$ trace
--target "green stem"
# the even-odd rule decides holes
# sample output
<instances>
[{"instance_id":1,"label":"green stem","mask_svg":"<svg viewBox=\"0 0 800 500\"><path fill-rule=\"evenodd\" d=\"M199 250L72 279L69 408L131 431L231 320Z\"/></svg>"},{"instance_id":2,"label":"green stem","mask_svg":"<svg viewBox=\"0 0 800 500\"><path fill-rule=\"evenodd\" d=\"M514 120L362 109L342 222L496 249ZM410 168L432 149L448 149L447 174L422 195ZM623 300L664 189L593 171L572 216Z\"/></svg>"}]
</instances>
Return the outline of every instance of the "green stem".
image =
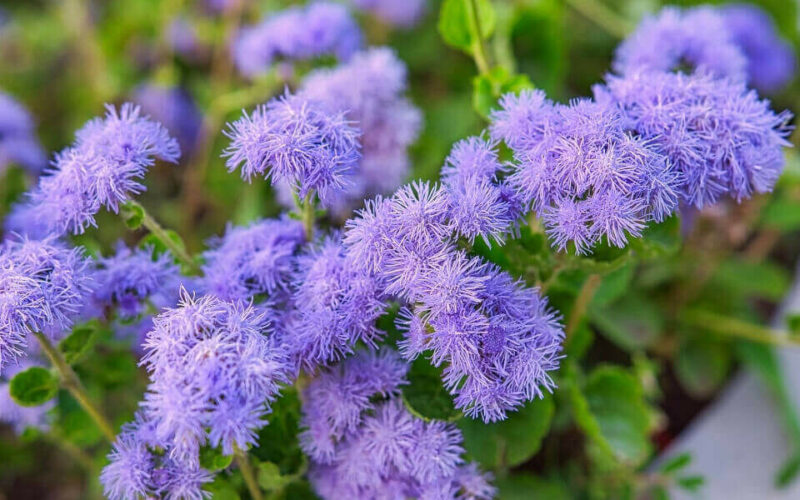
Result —
<instances>
[{"instance_id":1,"label":"green stem","mask_svg":"<svg viewBox=\"0 0 800 500\"><path fill-rule=\"evenodd\" d=\"M475 36L475 42L472 50L475 61L480 73L483 75L489 74L491 68L488 59L486 46L483 37L480 20L478 2L477 0L467 0L467 7L471 21L472 28Z\"/></svg>"},{"instance_id":2,"label":"green stem","mask_svg":"<svg viewBox=\"0 0 800 500\"><path fill-rule=\"evenodd\" d=\"M707 330L718 335L734 337L755 342L778 346L800 346L800 337L791 335L784 331L777 330L711 312L698 310L687 310L682 316L682 320L689 325Z\"/></svg>"},{"instance_id":3,"label":"green stem","mask_svg":"<svg viewBox=\"0 0 800 500\"><path fill-rule=\"evenodd\" d=\"M44 352L58 372L61 380L61 384L78 402L89 415L93 419L109 442L113 443L116 437L112 426L107 419L97 407L93 404L80 381L77 375L59 352L46 336L39 332L33 332L39 342Z\"/></svg>"},{"instance_id":4,"label":"green stem","mask_svg":"<svg viewBox=\"0 0 800 500\"><path fill-rule=\"evenodd\" d=\"M566 341L573 335L584 315L601 281L600 274L591 274L584 282L572 307L565 330Z\"/></svg>"},{"instance_id":5,"label":"green stem","mask_svg":"<svg viewBox=\"0 0 800 500\"><path fill-rule=\"evenodd\" d=\"M315 213L316 210L313 197L313 193L309 193L305 198L300 205L301 219L305 232L306 240L310 242L313 238Z\"/></svg>"},{"instance_id":6,"label":"green stem","mask_svg":"<svg viewBox=\"0 0 800 500\"><path fill-rule=\"evenodd\" d=\"M565 0L571 7L602 28L608 33L613 36L621 39L626 37L633 29L632 25L625 19L619 15L599 0Z\"/></svg>"},{"instance_id":7,"label":"green stem","mask_svg":"<svg viewBox=\"0 0 800 500\"><path fill-rule=\"evenodd\" d=\"M130 200L129 203L140 208L143 214L142 225L162 243L179 260L192 272L198 274L200 273L200 268L194 260L183 247L173 240L162 226L147 212L143 206L134 200Z\"/></svg>"},{"instance_id":8,"label":"green stem","mask_svg":"<svg viewBox=\"0 0 800 500\"><path fill-rule=\"evenodd\" d=\"M234 451L235 458L249 492L253 500L263 500L263 495L257 483L253 468L248 458L247 453L235 446Z\"/></svg>"}]
</instances>

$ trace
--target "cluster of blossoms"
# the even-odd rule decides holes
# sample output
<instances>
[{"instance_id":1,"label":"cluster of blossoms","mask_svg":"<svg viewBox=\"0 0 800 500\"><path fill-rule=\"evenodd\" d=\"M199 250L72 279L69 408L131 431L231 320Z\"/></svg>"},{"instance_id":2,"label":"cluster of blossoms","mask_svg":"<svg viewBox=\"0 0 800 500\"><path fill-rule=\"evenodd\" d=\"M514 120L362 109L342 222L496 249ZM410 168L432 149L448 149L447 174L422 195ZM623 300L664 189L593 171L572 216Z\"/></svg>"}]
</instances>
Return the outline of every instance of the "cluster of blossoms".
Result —
<instances>
[{"instance_id":1,"label":"cluster of blossoms","mask_svg":"<svg viewBox=\"0 0 800 500\"><path fill-rule=\"evenodd\" d=\"M34 236L47 234L60 235L68 232L83 233L87 227L96 225L95 216L102 206L117 213L120 205L146 189L140 181L156 159L175 163L181 154L176 140L171 137L163 126L141 115L139 107L126 103L118 110L108 105L106 117L91 120L77 132L75 143L58 154L53 163L53 167L41 177L38 186L28 194L28 200L18 207L6 223L10 229Z\"/></svg>"},{"instance_id":2,"label":"cluster of blossoms","mask_svg":"<svg viewBox=\"0 0 800 500\"><path fill-rule=\"evenodd\" d=\"M407 364L391 351L381 351L377 353L362 352L331 369L321 372L304 390L301 445L312 461L309 477L317 493L325 499L348 498L458 498L468 500L492 499L496 491L488 482L490 476L480 473L475 465L464 463L461 433L454 425L435 420L426 422L411 415L399 399L399 387L406 383Z\"/></svg>"},{"instance_id":3,"label":"cluster of blossoms","mask_svg":"<svg viewBox=\"0 0 800 500\"><path fill-rule=\"evenodd\" d=\"M267 71L275 60L301 60L330 55L336 56L340 60L346 60L361 47L363 38L360 29L345 6L329 2L313 2L306 6L288 8L266 19L259 24L242 30L233 48L233 57L239 71L245 76L253 77Z\"/></svg>"},{"instance_id":4,"label":"cluster of blossoms","mask_svg":"<svg viewBox=\"0 0 800 500\"><path fill-rule=\"evenodd\" d=\"M451 211L463 212L467 203L485 203L481 197L463 198L459 191L415 182L402 188L390 199L372 199L358 217L347 222L344 241L352 266L374 277L388 294L409 305L400 314L399 326L405 333L401 351L409 360L427 351L434 366L444 366L444 384L455 396L455 405L471 417L479 416L487 422L505 418L506 412L553 388L548 372L558 367L563 332L557 318L537 290L528 289L495 266L456 248L456 236L461 233L488 238L499 225L496 221L480 222L480 217L498 217L509 224L517 205L506 202L497 186L496 206L489 210L472 209L473 221L451 216ZM451 160L451 168L464 168L463 177L469 183L470 174L487 167L469 162L452 165L455 159L477 159L458 150ZM496 158L488 155L489 164L496 164Z\"/></svg>"},{"instance_id":5,"label":"cluster of blossoms","mask_svg":"<svg viewBox=\"0 0 800 500\"><path fill-rule=\"evenodd\" d=\"M0 333L0 371L7 364L23 354L29 341L29 333L41 333L51 338L57 338L69 329L75 320L82 312L92 291L92 282L88 260L80 249L68 248L51 237L39 241L13 237L5 240L0 246Z\"/></svg>"},{"instance_id":6,"label":"cluster of blossoms","mask_svg":"<svg viewBox=\"0 0 800 500\"><path fill-rule=\"evenodd\" d=\"M671 71L683 64L688 64L692 69L719 77L726 77L736 80L746 80L758 88L767 91L777 90L792 78L795 67L794 55L790 45L779 37L771 20L763 11L753 5L732 5L719 8L705 6L684 10L672 7L665 8L657 15L646 18L632 34L618 48L613 68L622 75L643 70Z\"/></svg>"},{"instance_id":7,"label":"cluster of blossoms","mask_svg":"<svg viewBox=\"0 0 800 500\"><path fill-rule=\"evenodd\" d=\"M19 103L7 94L0 92L0 171L4 169L10 164L17 164L22 166L34 173L38 173L46 166L46 157L35 135L34 122L28 111Z\"/></svg>"},{"instance_id":8,"label":"cluster of blossoms","mask_svg":"<svg viewBox=\"0 0 800 500\"><path fill-rule=\"evenodd\" d=\"M332 114L344 113L347 120L361 131L362 156L352 176L348 187L326 202L325 206L343 219L350 214L352 208L360 204L364 198L393 191L406 179L409 169L408 148L416 139L421 123L420 111L404 96L406 88L406 67L389 48L373 48L358 53L347 63L332 69L322 69L313 72L306 77L299 91L302 96L320 103ZM291 205L291 191L288 185L281 183L279 192L285 204Z\"/></svg>"},{"instance_id":9,"label":"cluster of blossoms","mask_svg":"<svg viewBox=\"0 0 800 500\"><path fill-rule=\"evenodd\" d=\"M426 9L426 0L406 0L402 1L390 0L350 0L355 7L369 12L384 22L397 26L406 28L414 26L422 17Z\"/></svg>"},{"instance_id":10,"label":"cluster of blossoms","mask_svg":"<svg viewBox=\"0 0 800 500\"><path fill-rule=\"evenodd\" d=\"M232 141L225 153L229 170L240 168L242 178L249 181L252 177L261 175L275 183L287 182L301 199L315 194L324 202L348 186L361 156L358 130L347 121L343 113L329 113L321 103L301 95L288 94L276 98L230 125L226 133Z\"/></svg>"}]
</instances>

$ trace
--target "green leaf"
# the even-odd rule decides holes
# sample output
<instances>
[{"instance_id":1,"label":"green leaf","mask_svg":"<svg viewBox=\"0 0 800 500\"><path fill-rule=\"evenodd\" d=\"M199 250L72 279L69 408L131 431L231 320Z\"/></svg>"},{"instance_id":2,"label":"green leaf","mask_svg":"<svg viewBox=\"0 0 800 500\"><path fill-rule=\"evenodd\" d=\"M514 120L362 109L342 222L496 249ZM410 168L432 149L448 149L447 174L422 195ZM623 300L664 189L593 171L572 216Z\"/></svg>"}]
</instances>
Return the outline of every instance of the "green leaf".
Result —
<instances>
[{"instance_id":1,"label":"green leaf","mask_svg":"<svg viewBox=\"0 0 800 500\"><path fill-rule=\"evenodd\" d=\"M498 500L523 500L536 499L559 500L568 500L574 498L563 482L539 477L525 473L498 478L495 482L499 492Z\"/></svg>"},{"instance_id":2,"label":"green leaf","mask_svg":"<svg viewBox=\"0 0 800 500\"><path fill-rule=\"evenodd\" d=\"M269 491L280 489L288 483L292 479L281 475L279 467L271 462L263 462L258 465L257 478L259 484L264 490Z\"/></svg>"},{"instance_id":3,"label":"green leaf","mask_svg":"<svg viewBox=\"0 0 800 500\"><path fill-rule=\"evenodd\" d=\"M632 280L635 268L634 262L626 262L620 267L610 272L604 276L602 281L596 290L592 300L592 307L600 307L608 305L616 300L627 292Z\"/></svg>"},{"instance_id":4,"label":"green leaf","mask_svg":"<svg viewBox=\"0 0 800 500\"><path fill-rule=\"evenodd\" d=\"M782 488L787 486L793 482L797 478L800 473L800 454L794 454L782 465L777 474L775 480L776 487Z\"/></svg>"},{"instance_id":5,"label":"green leaf","mask_svg":"<svg viewBox=\"0 0 800 500\"><path fill-rule=\"evenodd\" d=\"M486 425L481 421L468 418L461 419L458 424L463 431L465 448L472 458L489 468L501 466L511 467L524 463L539 451L543 439L550 428L555 406L551 396L547 396L543 399L530 401L518 411L510 414L506 420Z\"/></svg>"},{"instance_id":6,"label":"green leaf","mask_svg":"<svg viewBox=\"0 0 800 500\"><path fill-rule=\"evenodd\" d=\"M703 476L696 476L687 476L678 478L676 482L679 487L688 491L696 491L703 485L705 481Z\"/></svg>"},{"instance_id":7,"label":"green leaf","mask_svg":"<svg viewBox=\"0 0 800 500\"><path fill-rule=\"evenodd\" d=\"M240 500L240 497L235 486L230 481L230 477L222 474L217 474L211 484L206 485L204 489L210 492L214 500Z\"/></svg>"},{"instance_id":8,"label":"green leaf","mask_svg":"<svg viewBox=\"0 0 800 500\"><path fill-rule=\"evenodd\" d=\"M781 196L770 201L761 214L762 219L761 223L765 226L784 232L789 232L800 228L800 201L787 195Z\"/></svg>"},{"instance_id":9,"label":"green leaf","mask_svg":"<svg viewBox=\"0 0 800 500\"><path fill-rule=\"evenodd\" d=\"M731 352L728 344L707 335L689 335L681 342L673 362L675 373L683 388L690 394L699 399L709 397L724 382L731 367Z\"/></svg>"},{"instance_id":10,"label":"green leaf","mask_svg":"<svg viewBox=\"0 0 800 500\"><path fill-rule=\"evenodd\" d=\"M132 230L139 229L144 221L145 215L144 209L136 201L130 201L123 203L120 207L120 215L128 228Z\"/></svg>"},{"instance_id":11,"label":"green leaf","mask_svg":"<svg viewBox=\"0 0 800 500\"><path fill-rule=\"evenodd\" d=\"M60 341L59 345L59 349L63 354L65 359L68 364L74 364L80 360L89 350L94 343L100 324L95 321L91 321L74 327L69 335Z\"/></svg>"},{"instance_id":12,"label":"green leaf","mask_svg":"<svg viewBox=\"0 0 800 500\"><path fill-rule=\"evenodd\" d=\"M12 379L9 387L10 395L17 404L28 407L41 405L52 399L56 395L59 385L58 379L48 370L42 367L34 366L16 374Z\"/></svg>"},{"instance_id":13,"label":"green leaf","mask_svg":"<svg viewBox=\"0 0 800 500\"><path fill-rule=\"evenodd\" d=\"M660 468L660 471L665 474L672 474L684 468L690 464L692 460L691 454L687 452L686 453L682 453L675 456L666 461Z\"/></svg>"},{"instance_id":14,"label":"green leaf","mask_svg":"<svg viewBox=\"0 0 800 500\"><path fill-rule=\"evenodd\" d=\"M490 37L495 27L495 13L489 0L445 0L442 5L438 25L439 31L445 42L453 47L463 50L469 53L473 50L475 44ZM478 17L480 25L480 34L478 34L472 18L472 1L478 6Z\"/></svg>"},{"instance_id":15,"label":"green leaf","mask_svg":"<svg viewBox=\"0 0 800 500\"><path fill-rule=\"evenodd\" d=\"M303 465L305 459L297 438L299 431L300 410L301 404L296 390L292 387L287 387L282 390L280 397L272 404L272 411L269 417L269 425L262 427L258 436L258 445L249 452L263 462L269 462L278 466L281 475L289 475L297 473Z\"/></svg>"},{"instance_id":16,"label":"green leaf","mask_svg":"<svg viewBox=\"0 0 800 500\"><path fill-rule=\"evenodd\" d=\"M682 244L681 227L680 219L676 214L659 223L650 223L643 232L641 237L632 240L631 245L639 255L645 258L652 258L677 254L680 249Z\"/></svg>"},{"instance_id":17,"label":"green leaf","mask_svg":"<svg viewBox=\"0 0 800 500\"><path fill-rule=\"evenodd\" d=\"M786 269L776 264L767 261L757 262L732 258L722 262L713 275L713 289L725 292L738 294L747 297L760 297L773 300L781 300L787 291L790 283L790 278Z\"/></svg>"},{"instance_id":18,"label":"green leaf","mask_svg":"<svg viewBox=\"0 0 800 500\"><path fill-rule=\"evenodd\" d=\"M604 336L621 348L630 351L636 351L649 346L658 338L664 327L664 319L660 309L641 294L629 294L610 306L604 307L593 306L589 311L591 320Z\"/></svg>"},{"instance_id":19,"label":"green leaf","mask_svg":"<svg viewBox=\"0 0 800 500\"><path fill-rule=\"evenodd\" d=\"M452 397L442 384L442 369L432 366L426 358L419 357L412 363L408 376L409 384L403 387L402 397L406 406L411 413L426 420L436 419L441 420L451 420L461 414L453 405Z\"/></svg>"},{"instance_id":20,"label":"green leaf","mask_svg":"<svg viewBox=\"0 0 800 500\"><path fill-rule=\"evenodd\" d=\"M527 75L521 74L512 74L505 67L494 67L488 74L477 75L473 80L473 106L478 113L483 117L488 118L492 109L496 107L497 101L502 95L510 92L517 93L524 89L529 89L534 87Z\"/></svg>"},{"instance_id":21,"label":"green leaf","mask_svg":"<svg viewBox=\"0 0 800 500\"><path fill-rule=\"evenodd\" d=\"M200 465L204 468L210 471L218 471L226 468L230 466L233 459L233 455L227 455L223 454L222 450L218 448L213 448L209 446L205 446L200 449Z\"/></svg>"}]
</instances>

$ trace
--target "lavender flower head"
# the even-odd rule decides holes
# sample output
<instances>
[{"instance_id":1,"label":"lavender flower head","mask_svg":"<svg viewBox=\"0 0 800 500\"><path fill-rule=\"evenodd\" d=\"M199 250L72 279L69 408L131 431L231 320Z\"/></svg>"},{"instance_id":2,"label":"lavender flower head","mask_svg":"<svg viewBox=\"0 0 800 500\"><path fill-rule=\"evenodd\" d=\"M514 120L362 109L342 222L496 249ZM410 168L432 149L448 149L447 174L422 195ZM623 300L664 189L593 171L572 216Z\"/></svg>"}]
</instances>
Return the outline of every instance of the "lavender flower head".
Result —
<instances>
[{"instance_id":1,"label":"lavender flower head","mask_svg":"<svg viewBox=\"0 0 800 500\"><path fill-rule=\"evenodd\" d=\"M29 407L18 405L10 395L10 380L18 373L37 364L26 359L14 366L8 367L0 381L0 422L10 425L16 434L21 435L28 427L46 431L50 425L49 411L55 406L55 401L51 400L41 405Z\"/></svg>"},{"instance_id":2,"label":"lavender flower head","mask_svg":"<svg viewBox=\"0 0 800 500\"><path fill-rule=\"evenodd\" d=\"M138 87L133 93L133 100L141 106L143 111L162 124L177 140L184 154L191 152L198 138L202 120L202 116L191 95L185 89L178 87L164 87L152 84L147 84Z\"/></svg>"},{"instance_id":3,"label":"lavender flower head","mask_svg":"<svg viewBox=\"0 0 800 500\"><path fill-rule=\"evenodd\" d=\"M793 48L787 41L781 39L772 20L766 12L753 4L732 4L721 7L721 14L734 42L743 52L747 58L747 66L748 80L753 86L763 91L769 92L778 90L789 82L794 75L796 63Z\"/></svg>"},{"instance_id":4,"label":"lavender flower head","mask_svg":"<svg viewBox=\"0 0 800 500\"><path fill-rule=\"evenodd\" d=\"M773 113L768 101L760 99L755 91L748 90L742 82L713 78L707 75L690 75L659 73L642 73L621 77L609 77L607 87L597 87L596 92L601 99L617 103L625 116L626 126L660 150L679 173L679 192L683 200L699 209L712 204L724 196L729 196L738 202L757 193L770 192L785 165L782 147L790 146L786 139L791 129L788 125L791 115L788 111Z\"/></svg>"},{"instance_id":5,"label":"lavender flower head","mask_svg":"<svg viewBox=\"0 0 800 500\"><path fill-rule=\"evenodd\" d=\"M748 60L734 39L721 12L712 7L704 6L683 10L673 7L666 7L657 14L645 18L633 33L619 45L616 52L613 67L616 72L624 75L631 72L648 71L672 71L685 64L696 70L717 76L743 80L747 77Z\"/></svg>"},{"instance_id":6,"label":"lavender flower head","mask_svg":"<svg viewBox=\"0 0 800 500\"><path fill-rule=\"evenodd\" d=\"M0 333L0 371L4 365L22 355L30 332L40 332L54 339L71 328L74 318L80 313L91 290L91 279L88 268L88 263L81 250L76 248L70 249L51 237L41 241L14 238L5 240L0 247Z\"/></svg>"},{"instance_id":7,"label":"lavender flower head","mask_svg":"<svg viewBox=\"0 0 800 500\"><path fill-rule=\"evenodd\" d=\"M242 178L249 181L253 176L261 175L275 183L281 181L288 182L301 198L316 193L323 202L347 187L360 158L359 132L345 118L342 113L330 113L319 103L303 96L287 94L258 107L250 114L229 125L226 135L232 140L225 152L227 168L232 171L240 167Z\"/></svg>"},{"instance_id":8,"label":"lavender flower head","mask_svg":"<svg viewBox=\"0 0 800 500\"><path fill-rule=\"evenodd\" d=\"M268 311L243 304L226 302L210 295L196 299L184 293L177 308L167 310L154 319L154 326L145 343L146 354L141 361L150 374L151 382L142 405L145 418L153 423L155 439L171 448L170 458L197 467L199 448L205 444L222 449L225 454L232 454L235 446L244 449L255 442L257 430L266 425L265 417L282 383L288 382L286 352L271 338Z\"/></svg>"},{"instance_id":9,"label":"lavender flower head","mask_svg":"<svg viewBox=\"0 0 800 500\"><path fill-rule=\"evenodd\" d=\"M315 245L297 258L294 282L294 306L288 328L290 335L289 341L298 366L312 372L319 365L324 365L340 359L351 352L355 344L360 341L372 346L384 334L374 326L386 307L380 287L373 277L352 267L346 258L339 235L334 234Z\"/></svg>"},{"instance_id":10,"label":"lavender flower head","mask_svg":"<svg viewBox=\"0 0 800 500\"><path fill-rule=\"evenodd\" d=\"M4 169L10 164L19 164L33 173L39 173L46 165L46 156L35 135L35 129L33 120L29 112L19 103L7 94L0 92L0 170Z\"/></svg>"},{"instance_id":11,"label":"lavender flower head","mask_svg":"<svg viewBox=\"0 0 800 500\"><path fill-rule=\"evenodd\" d=\"M312 459L310 479L317 493L323 498L462 498L491 499L496 491L488 483L489 476L481 474L474 465L464 463L461 432L453 425L439 421L425 422L411 415L404 407L399 396L399 387L404 384L407 367L392 350L377 353L362 352L335 367L320 373L305 390L302 421L301 446Z\"/></svg>"},{"instance_id":12,"label":"lavender flower head","mask_svg":"<svg viewBox=\"0 0 800 500\"><path fill-rule=\"evenodd\" d=\"M105 118L96 118L88 122L76 135L75 143L57 155L50 170L40 180L39 184L29 195L28 199L18 213L26 218L29 225L40 230L45 227L52 234L60 235L68 232L83 233L87 227L96 225L94 216L103 206L117 213L120 205L146 189L140 182L156 158L175 163L180 155L179 145L161 125L141 115L140 108L127 102L118 110L108 105Z\"/></svg>"},{"instance_id":13,"label":"lavender flower head","mask_svg":"<svg viewBox=\"0 0 800 500\"><path fill-rule=\"evenodd\" d=\"M345 6L329 2L313 2L304 7L290 7L266 19L257 25L243 29L234 44L233 57L238 70L245 76L252 77L267 71L273 62L280 59L287 60L303 60L328 55L334 55L340 60L347 60L362 45L362 33Z\"/></svg>"},{"instance_id":14,"label":"lavender flower head","mask_svg":"<svg viewBox=\"0 0 800 500\"><path fill-rule=\"evenodd\" d=\"M348 221L344 241L350 266L374 277L386 293L405 303L398 317L398 329L405 334L400 344L401 353L410 360L426 352L434 365L444 367L444 385L454 395L456 406L472 417L478 417L488 422L505 418L507 412L553 388L553 382L548 373L558 367L563 332L558 320L538 291L526 288L492 265L455 249L455 239L460 229L452 224L450 196L445 188L416 183L405 187L388 200L377 198L368 202L357 218ZM464 143L462 161L445 169L447 182L455 183L457 178L473 179L469 172L486 174L496 167L495 160L486 143L477 140ZM481 158L485 161L467 162L469 158Z\"/></svg>"},{"instance_id":15,"label":"lavender flower head","mask_svg":"<svg viewBox=\"0 0 800 500\"><path fill-rule=\"evenodd\" d=\"M296 254L305 240L302 224L297 221L284 217L279 219L272 219L257 221L246 227L228 226L224 237L212 240L210 249L204 253L203 277L200 282L200 286L206 293L213 294L225 300L237 300L248 301L259 295L266 295L274 298L276 294L288 291L295 269Z\"/></svg>"},{"instance_id":16,"label":"lavender flower head","mask_svg":"<svg viewBox=\"0 0 800 500\"><path fill-rule=\"evenodd\" d=\"M361 131L362 156L353 174L351 183L347 190L328 201L327 206L339 215L349 215L351 209L362 202L365 197L391 192L407 177L409 168L408 148L417 137L421 123L421 113L405 96L407 73L405 66L390 48L373 48L358 53L347 63L333 69L322 69L311 73L305 80L300 90L301 95L321 103L332 113L344 113L345 118Z\"/></svg>"},{"instance_id":17,"label":"lavender flower head","mask_svg":"<svg viewBox=\"0 0 800 500\"><path fill-rule=\"evenodd\" d=\"M103 486L105 496L111 500L134 500L162 496L169 499L200 500L212 497L210 493L202 489L203 485L212 480L212 474L198 465L174 459L168 444L158 437L155 424L145 419L141 414L137 414L135 422L124 425L108 456L110 463L104 467L100 476L100 481Z\"/></svg>"},{"instance_id":18,"label":"lavender flower head","mask_svg":"<svg viewBox=\"0 0 800 500\"><path fill-rule=\"evenodd\" d=\"M419 22L425 12L426 6L425 0L407 0L400 2L393 0L352 0L352 3L358 8L371 13L378 18L387 23L404 28L412 27Z\"/></svg>"},{"instance_id":19,"label":"lavender flower head","mask_svg":"<svg viewBox=\"0 0 800 500\"><path fill-rule=\"evenodd\" d=\"M577 100L568 105L548 104L540 91L524 91L520 96L506 95L501 102L501 109L492 113L492 133L495 140L503 139L513 149L515 160L509 182L528 205L542 217L554 245L562 250L572 243L577 253L586 253L604 237L612 245L623 248L629 236L637 237L650 220L660 221L669 216L676 207L678 177L662 155L653 148L652 144L627 132L622 115L614 104L605 101Z\"/></svg>"}]
</instances>

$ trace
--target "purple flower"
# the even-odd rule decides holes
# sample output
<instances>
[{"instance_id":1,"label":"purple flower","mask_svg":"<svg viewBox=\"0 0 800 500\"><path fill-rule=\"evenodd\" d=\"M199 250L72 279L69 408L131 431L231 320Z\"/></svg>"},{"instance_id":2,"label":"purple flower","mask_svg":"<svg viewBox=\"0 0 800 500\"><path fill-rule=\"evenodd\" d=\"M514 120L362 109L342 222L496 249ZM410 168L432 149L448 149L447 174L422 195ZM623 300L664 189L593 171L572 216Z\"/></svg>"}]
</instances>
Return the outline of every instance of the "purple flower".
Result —
<instances>
[{"instance_id":1,"label":"purple flower","mask_svg":"<svg viewBox=\"0 0 800 500\"><path fill-rule=\"evenodd\" d=\"M491 130L500 139L509 140L515 155L509 182L517 192L544 220L547 232L555 246L562 250L571 242L577 253L586 253L604 237L612 245L623 248L629 236L637 237L650 220L660 221L669 216L677 206L677 191L678 177L665 158L650 141L634 136L628 132L623 116L614 104L605 98L596 102L586 99L573 101L570 105L549 105L525 91L521 97L503 99L503 109L492 114L492 120L499 124ZM536 115L531 107L545 109ZM524 117L529 117L535 123L527 123Z\"/></svg>"},{"instance_id":2,"label":"purple flower","mask_svg":"<svg viewBox=\"0 0 800 500\"><path fill-rule=\"evenodd\" d=\"M90 120L77 134L75 144L57 155L50 170L40 178L39 185L30 193L26 202L17 212L16 226L29 225L39 232L46 228L49 233L60 235L68 232L83 233L87 227L96 225L94 216L103 206L117 213L120 205L146 189L140 182L156 158L175 163L180 155L178 144L161 125L141 115L138 106L126 103L118 111L112 106L107 106L107 117Z\"/></svg>"},{"instance_id":3,"label":"purple flower","mask_svg":"<svg viewBox=\"0 0 800 500\"><path fill-rule=\"evenodd\" d=\"M162 124L177 140L184 154L193 150L199 135L202 122L202 116L190 93L179 87L164 87L150 84L140 86L134 91L133 100L141 106L143 111Z\"/></svg>"},{"instance_id":4,"label":"purple flower","mask_svg":"<svg viewBox=\"0 0 800 500\"><path fill-rule=\"evenodd\" d=\"M205 443L222 449L225 454L232 454L234 445L244 449L255 442L257 430L266 424L264 418L282 383L288 381L287 360L284 349L271 337L267 311L242 304L226 302L212 296L196 299L184 294L178 307L164 312L154 319L154 326L145 343L146 354L142 361L150 374L151 382L143 406L147 420L153 421L155 438L171 447L170 458L193 465L197 465L199 448Z\"/></svg>"},{"instance_id":5,"label":"purple flower","mask_svg":"<svg viewBox=\"0 0 800 500\"><path fill-rule=\"evenodd\" d=\"M744 83L697 74L691 76L651 72L634 74L623 77L609 77L607 87L595 89L600 98L617 103L625 117L625 125L666 156L679 174L679 193L686 202L699 208L714 203L723 196L729 196L738 201L772 189L783 168L784 158L782 148L790 145L786 139L791 129L788 125L791 115L788 110L777 114L770 109L770 103L745 87Z\"/></svg>"},{"instance_id":6,"label":"purple flower","mask_svg":"<svg viewBox=\"0 0 800 500\"><path fill-rule=\"evenodd\" d=\"M271 296L278 292L286 292L293 276L296 253L305 240L303 228L300 222L284 218L257 221L246 227L228 226L224 237L211 240L211 249L203 254L205 262L203 266L204 277L200 279L201 288L207 293L213 294L225 300L239 300L248 301L258 295L265 294Z\"/></svg>"},{"instance_id":7,"label":"purple flower","mask_svg":"<svg viewBox=\"0 0 800 500\"><path fill-rule=\"evenodd\" d=\"M386 308L378 282L371 276L355 269L348 263L339 235L333 235L297 258L297 272L294 278L295 292L293 296L294 307L288 329L291 333L289 340L300 367L313 371L317 365L323 365L337 360L350 353L357 342L361 341L373 346L383 333L374 326L376 321Z\"/></svg>"},{"instance_id":8,"label":"purple flower","mask_svg":"<svg viewBox=\"0 0 800 500\"><path fill-rule=\"evenodd\" d=\"M80 249L70 249L52 238L39 241L23 239L7 239L0 247L0 333L0 367L20 356L27 341L29 332L42 332L53 339L68 330L76 316L80 313L91 290L88 263Z\"/></svg>"},{"instance_id":9,"label":"purple flower","mask_svg":"<svg viewBox=\"0 0 800 500\"><path fill-rule=\"evenodd\" d=\"M13 163L21 165L33 173L39 173L46 165L46 156L35 135L35 128L33 120L29 112L19 103L7 94L0 92L0 170L5 169L7 165Z\"/></svg>"},{"instance_id":10,"label":"purple flower","mask_svg":"<svg viewBox=\"0 0 800 500\"><path fill-rule=\"evenodd\" d=\"M615 55L614 70L621 74L644 71L668 71L679 69L681 65L688 64L692 69L722 77L743 80L747 77L748 59L737 44L721 12L712 7L704 6L683 10L673 7L665 7L657 15L646 17L632 34L620 44Z\"/></svg>"},{"instance_id":11,"label":"purple flower","mask_svg":"<svg viewBox=\"0 0 800 500\"><path fill-rule=\"evenodd\" d=\"M426 4L425 0L407 0L400 2L393 0L352 0L352 3L358 8L370 12L378 18L390 24L406 28L414 26L420 20L426 9Z\"/></svg>"},{"instance_id":12,"label":"purple flower","mask_svg":"<svg viewBox=\"0 0 800 500\"><path fill-rule=\"evenodd\" d=\"M778 90L791 80L795 71L795 55L791 45L780 37L772 20L767 13L757 6L750 4L731 4L721 8L721 15L734 43L741 49L747 59L747 67L748 79L751 84L763 91L774 91Z\"/></svg>"},{"instance_id":13,"label":"purple flower","mask_svg":"<svg viewBox=\"0 0 800 500\"><path fill-rule=\"evenodd\" d=\"M198 466L172 459L168 444L159 440L155 434L153 423L144 419L141 414L137 414L135 422L125 425L118 436L108 457L110 463L103 468L100 478L106 497L112 500L134 500L144 497L163 497L168 499L199 500L210 498L211 494L201 487L212 480L212 474Z\"/></svg>"},{"instance_id":14,"label":"purple flower","mask_svg":"<svg viewBox=\"0 0 800 500\"><path fill-rule=\"evenodd\" d=\"M360 204L365 197L391 192L406 178L409 168L408 148L417 137L421 123L421 113L405 96L407 75L405 66L389 48L373 48L354 55L349 62L333 69L323 69L312 72L305 80L300 90L300 94L321 103L333 113L344 113L345 118L361 130L362 157L353 174L350 187L340 195L328 201L328 207L339 215L348 215L353 206Z\"/></svg>"},{"instance_id":15,"label":"purple flower","mask_svg":"<svg viewBox=\"0 0 800 500\"><path fill-rule=\"evenodd\" d=\"M411 415L404 406L399 395L399 386L405 383L406 366L391 350L378 353L362 352L333 368L323 370L304 391L301 444L312 460L309 477L317 493L325 499L349 497L358 498L424 498L432 493L447 490L451 499L461 494L466 498L490 498L493 490L474 466L465 469L461 433L453 424L437 421L425 422ZM468 495L473 493L488 492L486 497Z\"/></svg>"},{"instance_id":16,"label":"purple flower","mask_svg":"<svg viewBox=\"0 0 800 500\"><path fill-rule=\"evenodd\" d=\"M273 182L284 181L289 183L302 199L314 192L324 201L347 186L360 158L359 132L347 122L342 114L329 113L318 103L302 96L288 94L274 99L265 105L257 107L254 112L229 125L226 135L233 141L225 152L229 171L241 168L241 177L249 181L253 176L262 175Z\"/></svg>"},{"instance_id":17,"label":"purple flower","mask_svg":"<svg viewBox=\"0 0 800 500\"><path fill-rule=\"evenodd\" d=\"M257 25L243 29L234 44L233 55L238 70L246 76L253 77L266 71L275 60L303 60L328 55L334 55L341 60L349 58L362 45L362 35L358 26L352 18L346 7L331 2L315 2L303 7L294 7L288 8L266 19Z\"/></svg>"}]
</instances>

